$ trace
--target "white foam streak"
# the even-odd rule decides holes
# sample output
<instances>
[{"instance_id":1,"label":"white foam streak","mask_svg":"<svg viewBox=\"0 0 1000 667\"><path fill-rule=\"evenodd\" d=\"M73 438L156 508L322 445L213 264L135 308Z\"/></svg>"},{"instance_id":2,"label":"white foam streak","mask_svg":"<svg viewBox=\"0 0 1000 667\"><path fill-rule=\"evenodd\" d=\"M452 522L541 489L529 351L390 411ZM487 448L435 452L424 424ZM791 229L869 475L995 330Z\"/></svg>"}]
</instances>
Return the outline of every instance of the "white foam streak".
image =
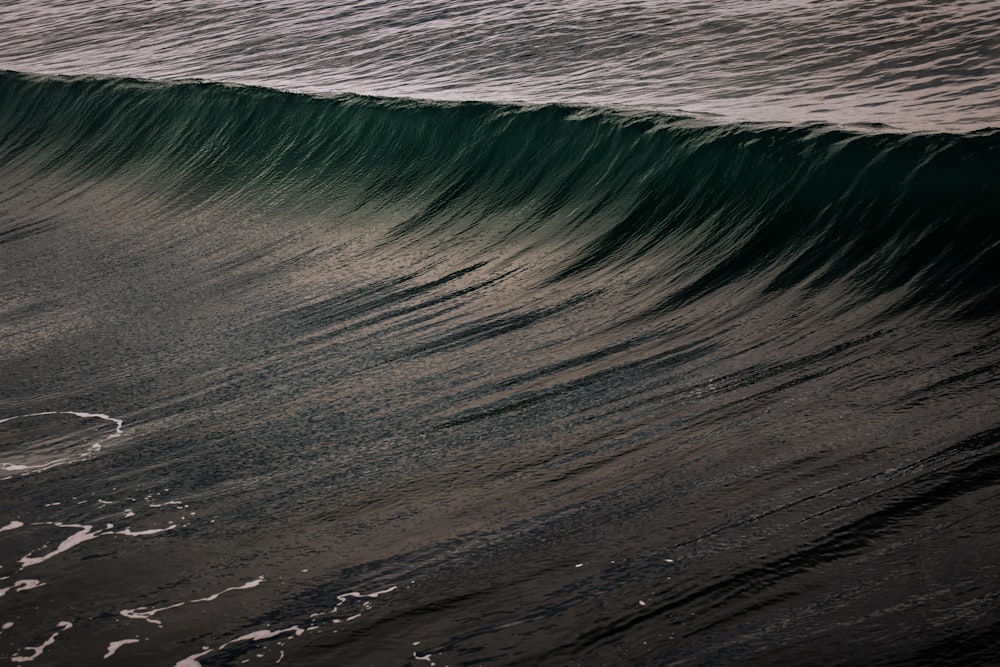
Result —
<instances>
[{"instance_id":1,"label":"white foam streak","mask_svg":"<svg viewBox=\"0 0 1000 667\"><path fill-rule=\"evenodd\" d=\"M123 646L135 643L139 643L140 639L134 638L136 639L127 639L110 642L108 646L107 651L103 658L107 659L111 657Z\"/></svg>"},{"instance_id":2,"label":"white foam streak","mask_svg":"<svg viewBox=\"0 0 1000 667\"><path fill-rule=\"evenodd\" d=\"M5 588L0 588L0 597L4 597L9 591L20 592L33 589L44 585L40 580L34 579L26 579L17 581L12 585Z\"/></svg>"},{"instance_id":3,"label":"white foam streak","mask_svg":"<svg viewBox=\"0 0 1000 667\"><path fill-rule=\"evenodd\" d=\"M9 471L17 471L28 470L43 471L66 462L66 458L61 458L49 462L49 463L37 466L31 466L20 464L6 463L8 462L0 463L0 470Z\"/></svg>"},{"instance_id":4,"label":"white foam streak","mask_svg":"<svg viewBox=\"0 0 1000 667\"><path fill-rule=\"evenodd\" d=\"M197 659L206 655L214 649L208 649L198 653L187 657L175 663L175 667L201 667L201 663Z\"/></svg>"},{"instance_id":5,"label":"white foam streak","mask_svg":"<svg viewBox=\"0 0 1000 667\"><path fill-rule=\"evenodd\" d=\"M297 637L305 633L304 629L297 625L279 630L259 630L242 635L223 644L216 649L212 649L207 647L203 647L203 651L187 657L176 663L174 667L201 667L201 663L197 659L215 650L222 650L232 644L248 641L262 641L285 635L291 634ZM281 651L281 655L276 662L281 662L284 657L284 651Z\"/></svg>"},{"instance_id":6,"label":"white foam streak","mask_svg":"<svg viewBox=\"0 0 1000 667\"><path fill-rule=\"evenodd\" d=\"M166 610L177 608L187 603L182 602L160 608L152 609L147 611L147 607L140 607L133 609L120 610L120 614L125 617L137 620L144 620L155 625L162 626L162 622L152 617Z\"/></svg>"},{"instance_id":7,"label":"white foam streak","mask_svg":"<svg viewBox=\"0 0 1000 667\"><path fill-rule=\"evenodd\" d=\"M94 526L86 525L66 524L56 523L52 525L63 528L79 528L80 530L64 540L55 550L43 556L35 557L25 556L20 559L21 567L24 568L43 562L82 543L96 538L103 534L102 532L91 532Z\"/></svg>"},{"instance_id":8,"label":"white foam streak","mask_svg":"<svg viewBox=\"0 0 1000 667\"><path fill-rule=\"evenodd\" d=\"M24 526L24 523L19 521L14 520L2 527L0 527L0 532L8 531L9 530L13 530Z\"/></svg>"},{"instance_id":9,"label":"white foam streak","mask_svg":"<svg viewBox=\"0 0 1000 667\"><path fill-rule=\"evenodd\" d=\"M176 524L171 523L168 527L156 529L151 529L139 531L133 531L129 528L124 529L115 533L118 534L134 537L139 536L146 536L156 534L175 529L177 527Z\"/></svg>"},{"instance_id":10,"label":"white foam streak","mask_svg":"<svg viewBox=\"0 0 1000 667\"><path fill-rule=\"evenodd\" d=\"M102 413L98 413L71 411L46 411L42 412L14 416L0 419L0 423L26 418L41 416L66 414L84 418L98 418L115 424L115 432L103 438L105 440L122 436L124 421ZM62 457L37 465L28 465L5 462L0 462L0 470L9 472L30 471L23 474L38 473L69 462L71 458ZM101 446L98 442L90 445L89 451L100 451ZM86 458L87 454L82 454L81 458ZM12 477L4 477L3 481Z\"/></svg>"},{"instance_id":11,"label":"white foam streak","mask_svg":"<svg viewBox=\"0 0 1000 667\"><path fill-rule=\"evenodd\" d=\"M108 437L116 437L122 435L124 420L111 417L105 414L99 413L80 412L72 411L47 411L43 412L20 415L0 419L0 423L2 423L16 419L50 415L67 414L77 416L81 418L99 418L116 424L116 433Z\"/></svg>"},{"instance_id":12,"label":"white foam streak","mask_svg":"<svg viewBox=\"0 0 1000 667\"><path fill-rule=\"evenodd\" d=\"M223 594L228 592L253 588L265 581L265 578L262 576L257 579L245 583L239 586L231 587L207 597L191 600L187 602L181 602L161 608L151 609L143 607L121 610L120 614L125 617L137 620L144 620L155 625L162 626L162 622L152 617L166 610L177 608L189 604L213 601Z\"/></svg>"},{"instance_id":13,"label":"white foam streak","mask_svg":"<svg viewBox=\"0 0 1000 667\"><path fill-rule=\"evenodd\" d=\"M254 580L245 583L239 586L227 588L220 592L209 596L205 598L196 599L191 601L192 603L201 602L208 602L213 601L226 592L255 588L265 581L264 577L262 576Z\"/></svg>"},{"instance_id":14,"label":"white foam streak","mask_svg":"<svg viewBox=\"0 0 1000 667\"><path fill-rule=\"evenodd\" d=\"M382 595L395 591L399 587L394 585L389 588L371 593L365 594L355 591L337 595L336 597L338 601L337 605L332 609L326 612L319 612L311 614L310 617L312 618L335 613L350 599L377 598ZM358 616L356 615L346 620L352 620Z\"/></svg>"},{"instance_id":15,"label":"white foam streak","mask_svg":"<svg viewBox=\"0 0 1000 667\"><path fill-rule=\"evenodd\" d=\"M94 531L92 525L74 524L55 523L49 524L61 528L76 528L80 530L62 541L56 549L42 556L35 556L26 555L19 560L22 569L48 560L78 545L107 534L117 534L132 537L148 536L175 529L177 525L172 523L164 528L151 529L136 531L127 528L117 531L112 531L113 524L106 524L106 529Z\"/></svg>"},{"instance_id":16,"label":"white foam streak","mask_svg":"<svg viewBox=\"0 0 1000 667\"><path fill-rule=\"evenodd\" d=\"M258 630L241 636L227 642L220 647L221 650L232 644L244 641L259 641L273 638L285 634L293 633L297 637L302 635L306 631L297 625L285 629L272 631L268 630Z\"/></svg>"},{"instance_id":17,"label":"white foam streak","mask_svg":"<svg viewBox=\"0 0 1000 667\"><path fill-rule=\"evenodd\" d=\"M337 607L341 606L347 599L352 598L360 599L361 598L377 598L380 596L397 590L398 586L393 586L387 589L366 594L362 594L356 591L338 595L337 597L338 601Z\"/></svg>"},{"instance_id":18,"label":"white foam streak","mask_svg":"<svg viewBox=\"0 0 1000 667\"><path fill-rule=\"evenodd\" d=\"M69 622L62 622L58 623L59 630L55 632L46 640L40 645L36 647L26 647L25 650L33 652L30 656L15 656L11 657L11 662L18 663L31 662L40 657L46 648L54 644L61 631L67 630L73 627L73 624Z\"/></svg>"},{"instance_id":19,"label":"white foam streak","mask_svg":"<svg viewBox=\"0 0 1000 667\"><path fill-rule=\"evenodd\" d=\"M221 651L234 644L251 641L263 641L286 635L298 637L310 631L319 629L319 625L309 625L305 628L296 625L277 630L262 629L247 633L230 640L213 649L203 646L203 652L191 655L176 663L174 667L202 667L198 659L216 650ZM375 598L397 590L399 586L392 586L385 589L366 594L354 591L337 595L338 604L330 613L335 612L350 599ZM241 585L225 589L220 592L204 598L194 599L191 603L213 601L226 592L249 589L258 586L266 580L262 576ZM138 618L159 624L152 616L164 610L182 605L187 603L179 603L170 607L146 611L142 608L121 611L123 615L132 618ZM361 612L344 619L332 619L333 624L355 620L361 617ZM283 649L276 662L281 662L285 656ZM365 602L365 609L370 608L371 603ZM418 659L429 659L431 654L427 655ZM309 616L314 617L324 614L316 613ZM284 642L279 642L278 646L283 646Z\"/></svg>"}]
</instances>

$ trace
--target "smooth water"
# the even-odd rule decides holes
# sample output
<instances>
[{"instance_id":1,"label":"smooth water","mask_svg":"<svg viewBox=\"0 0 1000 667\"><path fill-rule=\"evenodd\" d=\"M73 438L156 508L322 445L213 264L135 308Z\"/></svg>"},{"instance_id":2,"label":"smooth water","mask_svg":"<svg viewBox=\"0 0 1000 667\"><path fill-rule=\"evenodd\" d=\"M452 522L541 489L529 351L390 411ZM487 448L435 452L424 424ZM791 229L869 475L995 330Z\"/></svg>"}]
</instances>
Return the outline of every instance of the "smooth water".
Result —
<instances>
[{"instance_id":1,"label":"smooth water","mask_svg":"<svg viewBox=\"0 0 1000 667\"><path fill-rule=\"evenodd\" d=\"M600 6L526 3L357 3L328 9L306 3L13 3L0 13L0 516L0 659L18 664L289 665L994 664L1000 655L1000 227L1000 150L996 3L617 3Z\"/></svg>"}]
</instances>

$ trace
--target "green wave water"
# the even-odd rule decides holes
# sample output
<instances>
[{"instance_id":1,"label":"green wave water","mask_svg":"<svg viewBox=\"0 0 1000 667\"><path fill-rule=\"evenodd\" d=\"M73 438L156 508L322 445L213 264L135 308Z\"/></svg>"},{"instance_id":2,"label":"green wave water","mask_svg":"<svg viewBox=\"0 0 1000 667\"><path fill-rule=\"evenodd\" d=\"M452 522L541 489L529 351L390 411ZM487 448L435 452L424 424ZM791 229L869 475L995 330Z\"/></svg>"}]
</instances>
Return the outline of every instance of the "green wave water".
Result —
<instances>
[{"instance_id":1,"label":"green wave water","mask_svg":"<svg viewBox=\"0 0 1000 667\"><path fill-rule=\"evenodd\" d=\"M0 142L7 165L26 164L22 169L72 169L80 179L119 178L156 190L165 201L187 206L222 200L239 207L348 207L377 211L390 206L405 214L390 233L399 237L468 232L504 236L510 244L541 237L576 243L574 253L551 277L560 280L617 263L647 260L681 286L654 308L670 308L746 276L766 275L768 291L800 285L813 290L843 279L870 293L901 289L899 307L935 304L961 317L995 313L1000 299L1000 184L995 177L1000 160L1000 134L991 130L967 135L892 133L878 130L713 124L705 120L557 106L525 107L472 103L437 103L347 96L325 99L270 90L203 83L164 84L118 79L59 79L4 73L0 85Z\"/></svg>"}]
</instances>

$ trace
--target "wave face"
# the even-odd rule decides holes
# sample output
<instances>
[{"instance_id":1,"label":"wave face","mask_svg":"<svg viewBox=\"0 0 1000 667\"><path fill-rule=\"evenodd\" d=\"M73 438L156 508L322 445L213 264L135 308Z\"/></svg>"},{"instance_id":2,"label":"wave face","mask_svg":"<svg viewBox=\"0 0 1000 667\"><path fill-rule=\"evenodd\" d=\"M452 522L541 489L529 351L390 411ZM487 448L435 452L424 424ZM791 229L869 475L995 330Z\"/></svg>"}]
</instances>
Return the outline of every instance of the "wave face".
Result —
<instances>
[{"instance_id":1,"label":"wave face","mask_svg":"<svg viewBox=\"0 0 1000 667\"><path fill-rule=\"evenodd\" d=\"M643 262L677 287L664 295L667 309L738 280L768 278L764 290L815 289L844 281L867 296L898 290L896 307L935 305L957 316L994 313L1000 302L1000 252L995 221L1000 218L1000 183L992 176L1000 158L1000 130L958 136L849 132L821 126L798 128L708 124L678 117L642 116L563 106L521 107L471 103L439 104L355 97L320 99L262 89L236 89L210 84L163 85L136 81L32 78L10 73L3 78L5 151L15 163L25 150L34 162L42 145L48 167L77 170L82 179L124 176L200 203L232 194L248 207L312 204L383 208L388 201L407 217L390 232L396 238L451 236L467 228L505 236L512 245L554 235L577 244L551 279Z\"/></svg>"},{"instance_id":2,"label":"wave face","mask_svg":"<svg viewBox=\"0 0 1000 667\"><path fill-rule=\"evenodd\" d=\"M2 72L0 78L0 377L1 560L10 581L0 585L13 624L2 626L3 656L71 661L100 654L144 664L327 663L414 664L622 664L828 662L987 663L998 654L997 498L1000 484L1000 132L906 133L884 129L750 124L561 104L522 105L294 94L263 88Z\"/></svg>"}]
</instances>

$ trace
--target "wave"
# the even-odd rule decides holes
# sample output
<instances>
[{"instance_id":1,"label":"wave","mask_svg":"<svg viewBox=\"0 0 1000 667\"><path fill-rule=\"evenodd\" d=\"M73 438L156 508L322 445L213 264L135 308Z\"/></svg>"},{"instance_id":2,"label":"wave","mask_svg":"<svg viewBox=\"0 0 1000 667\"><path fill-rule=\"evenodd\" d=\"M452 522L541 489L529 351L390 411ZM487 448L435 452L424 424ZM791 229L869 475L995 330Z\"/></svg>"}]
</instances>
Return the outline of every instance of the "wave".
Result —
<instances>
[{"instance_id":1,"label":"wave","mask_svg":"<svg viewBox=\"0 0 1000 667\"><path fill-rule=\"evenodd\" d=\"M387 238L395 243L427 238L529 247L544 242L568 248L547 277L553 283L641 264L659 294L640 316L656 315L747 279L760 295L795 289L811 294L840 284L867 298L891 293L891 311L930 308L954 319L1000 315L1000 140L1000 129L964 134L904 134L878 127L788 126L716 123L706 119L559 105L523 106L471 102L449 103L343 95L329 98L196 81L164 83L127 79L38 76L4 71L0 75L0 152L4 182L28 182L50 173L69 174L78 183L115 180L157 197L163 207L298 211L351 211L339 224L387 224ZM21 228L0 230L0 243L26 233Z\"/></svg>"},{"instance_id":2,"label":"wave","mask_svg":"<svg viewBox=\"0 0 1000 667\"><path fill-rule=\"evenodd\" d=\"M828 653L898 661L902 645L920 659L996 654L994 611L996 490L1000 482L998 133L908 134L877 127L751 125L612 109L312 96L210 83L48 77L0 72L0 364L0 447L9 449L4 559L40 570L7 591L17 622L3 637L26 656L62 626L65 608L95 627L84 646L67 635L45 657L70 664L82 650L118 649L126 620L151 653L175 660L263 658L308 665L331 661L397 664L408 655L448 663L583 664L701 662L808 662ZM220 598L210 634L189 636L202 602ZM59 588L58 581L95 581L100 589L82 608L80 587ZM138 628L169 626L169 645ZM103 435L74 418L103 418ZM48 606L29 591L44 583ZM138 547L120 536L152 538Z\"/></svg>"}]
</instances>

